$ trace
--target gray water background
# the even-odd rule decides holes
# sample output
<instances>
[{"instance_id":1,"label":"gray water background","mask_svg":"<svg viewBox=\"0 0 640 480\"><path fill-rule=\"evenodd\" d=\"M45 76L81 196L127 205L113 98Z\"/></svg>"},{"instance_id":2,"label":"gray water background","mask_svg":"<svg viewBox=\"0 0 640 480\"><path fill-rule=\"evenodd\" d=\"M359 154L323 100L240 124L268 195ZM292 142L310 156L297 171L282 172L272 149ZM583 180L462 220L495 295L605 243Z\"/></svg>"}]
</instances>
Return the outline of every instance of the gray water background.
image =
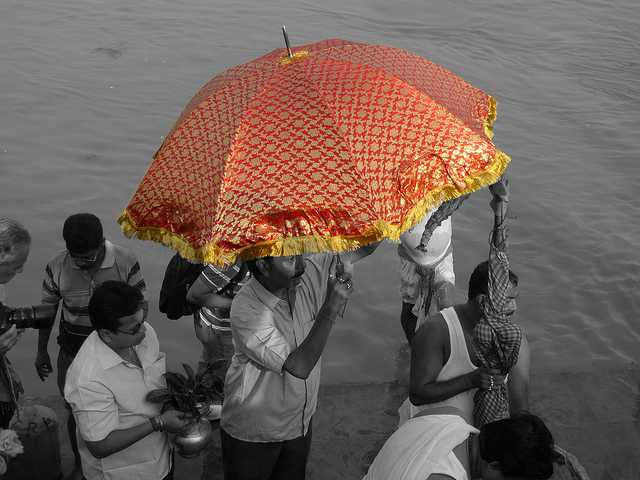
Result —
<instances>
[{"instance_id":1,"label":"gray water background","mask_svg":"<svg viewBox=\"0 0 640 480\"><path fill-rule=\"evenodd\" d=\"M153 306L151 318L173 369L180 361L195 362L200 351L188 317L173 323L157 313L157 298L165 265L173 252L155 243L124 239L115 221L150 163L151 157L192 95L214 74L282 46L280 24L286 24L294 45L332 37L392 45L411 50L446 67L498 98L495 144L512 156L511 259L521 281L518 320L526 329L533 350L533 372L567 372L626 364L640 358L640 295L639 156L640 82L640 4L637 0L597 1L396 1L332 0L324 2L245 1L87 0L0 0L0 212L22 220L33 234L32 252L24 272L6 287L11 305L37 302L45 263L64 247L60 231L67 214L91 210L102 218L107 237L134 250L141 262ZM333 331L324 360L324 383L365 383L389 381L406 376L406 349L399 324L398 263L394 245L386 244L358 267L355 293L345 318ZM459 300L465 299L465 284L474 265L486 257L490 217L487 192L478 192L454 218L455 263ZM30 330L11 354L31 395L56 393L54 379L40 383L33 367L37 335ZM629 385L628 395L638 395L637 386ZM53 337L49 348L52 355L58 350Z\"/></svg>"}]
</instances>

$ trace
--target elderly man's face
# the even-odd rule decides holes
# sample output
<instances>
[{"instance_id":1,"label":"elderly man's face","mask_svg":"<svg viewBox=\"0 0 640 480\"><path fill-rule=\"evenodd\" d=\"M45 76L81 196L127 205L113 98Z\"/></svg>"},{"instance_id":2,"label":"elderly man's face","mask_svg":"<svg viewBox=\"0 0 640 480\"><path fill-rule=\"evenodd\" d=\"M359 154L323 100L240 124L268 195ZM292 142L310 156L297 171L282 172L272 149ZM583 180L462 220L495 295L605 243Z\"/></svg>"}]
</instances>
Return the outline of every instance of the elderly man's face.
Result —
<instances>
[{"instance_id":1,"label":"elderly man's face","mask_svg":"<svg viewBox=\"0 0 640 480\"><path fill-rule=\"evenodd\" d=\"M22 272L24 264L25 264L29 253L29 245L19 245L14 248L14 251L0 258L0 284L6 284L14 278L16 274Z\"/></svg>"}]
</instances>

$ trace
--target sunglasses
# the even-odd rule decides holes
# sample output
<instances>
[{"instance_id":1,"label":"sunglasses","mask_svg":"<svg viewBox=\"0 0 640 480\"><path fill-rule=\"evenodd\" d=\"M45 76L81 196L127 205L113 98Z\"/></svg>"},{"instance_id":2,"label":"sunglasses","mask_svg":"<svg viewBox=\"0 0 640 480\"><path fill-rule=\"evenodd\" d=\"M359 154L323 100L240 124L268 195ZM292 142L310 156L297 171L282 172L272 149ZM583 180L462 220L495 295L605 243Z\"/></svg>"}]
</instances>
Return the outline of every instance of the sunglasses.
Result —
<instances>
[{"instance_id":1,"label":"sunglasses","mask_svg":"<svg viewBox=\"0 0 640 480\"><path fill-rule=\"evenodd\" d=\"M117 332L129 335L135 335L140 332L141 329L144 323L144 320L135 325L137 326L135 326L132 330L124 330L118 329L116 330Z\"/></svg>"}]
</instances>

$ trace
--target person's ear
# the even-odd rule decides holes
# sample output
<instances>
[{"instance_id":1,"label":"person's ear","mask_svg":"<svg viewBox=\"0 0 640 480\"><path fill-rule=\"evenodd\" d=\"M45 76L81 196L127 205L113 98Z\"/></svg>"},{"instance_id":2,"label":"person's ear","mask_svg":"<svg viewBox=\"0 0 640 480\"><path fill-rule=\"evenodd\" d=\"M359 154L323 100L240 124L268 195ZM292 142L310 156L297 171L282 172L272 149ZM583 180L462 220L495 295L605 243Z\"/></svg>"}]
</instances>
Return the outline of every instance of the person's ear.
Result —
<instances>
[{"instance_id":1,"label":"person's ear","mask_svg":"<svg viewBox=\"0 0 640 480\"><path fill-rule=\"evenodd\" d=\"M114 332L111 331L106 329L99 329L99 334L101 338L107 345L111 345L113 341L113 338Z\"/></svg>"},{"instance_id":2,"label":"person's ear","mask_svg":"<svg viewBox=\"0 0 640 480\"><path fill-rule=\"evenodd\" d=\"M486 299L487 295L485 294L478 294L474 299L475 302L479 308L482 306Z\"/></svg>"},{"instance_id":3,"label":"person's ear","mask_svg":"<svg viewBox=\"0 0 640 480\"><path fill-rule=\"evenodd\" d=\"M257 259L255 264L258 270L262 276L268 276L269 273L271 269L271 263L265 258L261 258Z\"/></svg>"}]
</instances>

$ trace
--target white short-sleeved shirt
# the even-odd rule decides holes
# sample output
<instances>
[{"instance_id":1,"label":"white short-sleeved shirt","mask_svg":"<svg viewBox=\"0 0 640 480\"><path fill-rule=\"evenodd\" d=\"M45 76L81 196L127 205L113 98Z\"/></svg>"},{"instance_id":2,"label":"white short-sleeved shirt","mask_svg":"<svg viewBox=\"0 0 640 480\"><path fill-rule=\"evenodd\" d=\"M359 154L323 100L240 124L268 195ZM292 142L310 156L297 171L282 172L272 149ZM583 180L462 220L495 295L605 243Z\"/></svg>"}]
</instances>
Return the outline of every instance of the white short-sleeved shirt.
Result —
<instances>
[{"instance_id":1,"label":"white short-sleeved shirt","mask_svg":"<svg viewBox=\"0 0 640 480\"><path fill-rule=\"evenodd\" d=\"M293 303L274 296L254 277L239 292L233 300L231 312L231 327L235 352L226 376L224 401L221 417L221 426L229 435L240 440L255 442L272 442L295 439L307 433L311 417L315 413L320 379L320 359L306 380L298 378L283 370L283 366L289 354L299 346L310 332L317 314L325 300L328 275L333 256L329 254L317 254L306 258L305 271L291 298L295 298Z\"/></svg>"},{"instance_id":2,"label":"white short-sleeved shirt","mask_svg":"<svg viewBox=\"0 0 640 480\"><path fill-rule=\"evenodd\" d=\"M83 474L89 480L147 480L158 480L166 476L170 469L170 448L167 435L161 432L153 432L125 449L101 459L95 458L86 447L85 441L101 441L113 431L130 428L148 422L150 418L160 414L160 405L147 402L145 398L148 392L165 386L163 375L166 370L164 353L160 352L156 333L149 324L145 322L146 334L142 342L134 347L143 368L125 361L103 342L96 331L88 336L68 370L64 392L66 401L70 404L76 420L78 434L78 445L81 457Z\"/></svg>"}]
</instances>

